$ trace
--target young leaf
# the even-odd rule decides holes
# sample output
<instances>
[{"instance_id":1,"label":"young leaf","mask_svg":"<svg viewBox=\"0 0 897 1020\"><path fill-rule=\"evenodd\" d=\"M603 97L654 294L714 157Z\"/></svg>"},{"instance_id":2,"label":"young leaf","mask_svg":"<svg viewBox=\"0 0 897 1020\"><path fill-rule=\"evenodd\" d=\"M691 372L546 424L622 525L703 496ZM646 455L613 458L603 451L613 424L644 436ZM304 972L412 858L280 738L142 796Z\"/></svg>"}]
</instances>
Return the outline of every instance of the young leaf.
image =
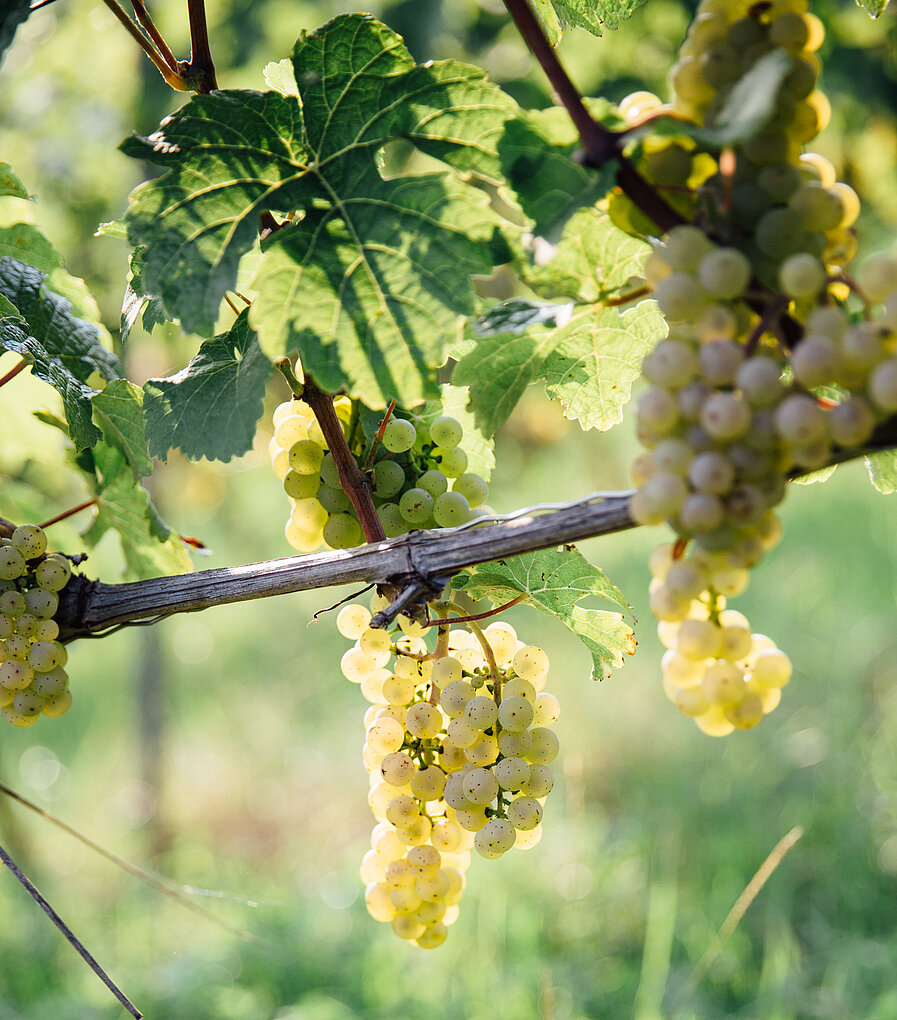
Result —
<instances>
[{"instance_id":1,"label":"young leaf","mask_svg":"<svg viewBox=\"0 0 897 1020\"><path fill-rule=\"evenodd\" d=\"M891 494L897 491L897 451L888 450L876 453L865 458L865 462L872 483L878 491L884 494Z\"/></svg>"},{"instance_id":2,"label":"young leaf","mask_svg":"<svg viewBox=\"0 0 897 1020\"><path fill-rule=\"evenodd\" d=\"M131 471L121 451L99 442L91 454L96 470L97 517L83 537L94 545L110 529L116 531L120 537L128 574L135 579L190 572L192 566L186 548L159 516L146 490L135 483Z\"/></svg>"},{"instance_id":3,"label":"young leaf","mask_svg":"<svg viewBox=\"0 0 897 1020\"><path fill-rule=\"evenodd\" d=\"M567 325L558 331L558 344L549 354L536 377L543 380L548 396L561 401L566 417L579 421L582 428L605 430L621 422L623 406L629 401L632 382L639 376L643 358L665 332L665 323L654 302L646 301L622 312L599 305L579 306Z\"/></svg>"},{"instance_id":4,"label":"young leaf","mask_svg":"<svg viewBox=\"0 0 897 1020\"><path fill-rule=\"evenodd\" d=\"M104 441L119 450L124 456L136 481L152 473L152 463L148 455L143 412L143 394L139 387L124 379L110 381L105 388L93 397L93 417L102 432Z\"/></svg>"},{"instance_id":5,"label":"young leaf","mask_svg":"<svg viewBox=\"0 0 897 1020\"><path fill-rule=\"evenodd\" d=\"M476 68L449 61L416 66L398 36L368 16L343 14L297 42L291 63L302 96L226 91L195 97L148 138L133 138L122 144L125 153L169 168L168 174L135 190L126 219L131 243L145 245L144 292L161 298L167 314L180 318L186 329L210 333L225 291L234 285L239 259L255 243L261 212L296 213L268 238L254 286L252 324L268 357L299 350L305 367L326 390L347 389L371 404L382 407L389 395L408 405L436 392L434 377L456 318L473 310L470 274L488 271L494 219L468 188L439 174L384 181L378 170L377 152L392 139L403 138L462 173L499 176L495 145L503 123L516 106Z\"/></svg>"},{"instance_id":6,"label":"young leaf","mask_svg":"<svg viewBox=\"0 0 897 1020\"><path fill-rule=\"evenodd\" d=\"M592 679L607 679L613 669L623 666L623 654L633 654L635 647L634 635L621 613L598 610L579 605L580 600L590 595L606 599L631 615L631 608L618 588L596 567L590 564L573 546L554 550L545 550L469 568L453 579L453 586L462 588L474 599L487 597L495 604L504 603L524 592L527 596L526 602L545 614L556 618L581 639L591 653L593 662Z\"/></svg>"},{"instance_id":7,"label":"young leaf","mask_svg":"<svg viewBox=\"0 0 897 1020\"><path fill-rule=\"evenodd\" d=\"M179 447L189 459L207 458L227 461L251 448L257 422L262 413L265 388L272 366L259 348L255 333L248 325L248 311L243 311L229 331L202 344L197 354L183 370L169 378L147 380L144 389L144 405L150 453L165 460L170 449Z\"/></svg>"}]
</instances>

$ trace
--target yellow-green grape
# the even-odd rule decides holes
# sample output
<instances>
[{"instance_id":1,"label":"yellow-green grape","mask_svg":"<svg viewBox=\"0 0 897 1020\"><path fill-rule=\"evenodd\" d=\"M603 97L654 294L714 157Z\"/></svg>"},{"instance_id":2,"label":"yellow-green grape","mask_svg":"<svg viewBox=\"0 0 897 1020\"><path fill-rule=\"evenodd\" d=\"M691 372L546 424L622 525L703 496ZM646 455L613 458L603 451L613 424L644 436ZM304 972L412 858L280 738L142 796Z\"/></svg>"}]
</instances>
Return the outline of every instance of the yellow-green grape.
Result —
<instances>
[{"instance_id":1,"label":"yellow-green grape","mask_svg":"<svg viewBox=\"0 0 897 1020\"><path fill-rule=\"evenodd\" d=\"M287 496L294 500L315 497L321 486L321 480L319 474L303 474L291 468L284 475L282 479L283 489Z\"/></svg>"},{"instance_id":2,"label":"yellow-green grape","mask_svg":"<svg viewBox=\"0 0 897 1020\"><path fill-rule=\"evenodd\" d=\"M26 560L37 558L45 552L47 547L47 537L43 530L35 525L21 525L14 530L10 540L13 546L18 549Z\"/></svg>"},{"instance_id":3,"label":"yellow-green grape","mask_svg":"<svg viewBox=\"0 0 897 1020\"><path fill-rule=\"evenodd\" d=\"M35 570L35 578L39 587L51 592L60 592L68 582L71 576L71 567L69 561L63 556L56 554L52 554L38 564Z\"/></svg>"},{"instance_id":4,"label":"yellow-green grape","mask_svg":"<svg viewBox=\"0 0 897 1020\"><path fill-rule=\"evenodd\" d=\"M404 419L393 418L386 425L382 439L382 444L385 449L393 453L401 453L409 450L414 446L417 435L415 427L411 422Z\"/></svg>"},{"instance_id":5,"label":"yellow-green grape","mask_svg":"<svg viewBox=\"0 0 897 1020\"><path fill-rule=\"evenodd\" d=\"M424 489L414 487L403 493L398 505L402 517L411 524L422 524L429 518L433 511L434 503L433 497Z\"/></svg>"},{"instance_id":6,"label":"yellow-green grape","mask_svg":"<svg viewBox=\"0 0 897 1020\"><path fill-rule=\"evenodd\" d=\"M405 472L401 465L393 460L383 460L375 464L373 471L374 475L374 495L382 499L390 499L400 492L405 482Z\"/></svg>"},{"instance_id":7,"label":"yellow-green grape","mask_svg":"<svg viewBox=\"0 0 897 1020\"><path fill-rule=\"evenodd\" d=\"M363 538L360 526L355 518L345 513L338 513L329 518L323 527L323 536L326 543L334 549L349 548L361 544Z\"/></svg>"},{"instance_id":8,"label":"yellow-green grape","mask_svg":"<svg viewBox=\"0 0 897 1020\"><path fill-rule=\"evenodd\" d=\"M25 558L20 550L12 545L0 546L0 579L10 580L14 580L25 574L26 566Z\"/></svg>"},{"instance_id":9,"label":"yellow-green grape","mask_svg":"<svg viewBox=\"0 0 897 1020\"><path fill-rule=\"evenodd\" d=\"M301 439L289 447L288 454L289 465L291 469L305 475L316 474L320 471L325 454L325 450L317 443L309 439Z\"/></svg>"},{"instance_id":10,"label":"yellow-green grape","mask_svg":"<svg viewBox=\"0 0 897 1020\"><path fill-rule=\"evenodd\" d=\"M11 704L0 708L0 714L6 722L16 727L22 728L27 727L33 724L37 721L38 715L34 714L24 715L20 713Z\"/></svg>"},{"instance_id":11,"label":"yellow-green grape","mask_svg":"<svg viewBox=\"0 0 897 1020\"><path fill-rule=\"evenodd\" d=\"M481 476L469 472L465 472L453 480L452 491L463 495L467 500L469 506L473 508L481 506L488 498L489 491L488 484Z\"/></svg>"},{"instance_id":12,"label":"yellow-green grape","mask_svg":"<svg viewBox=\"0 0 897 1020\"><path fill-rule=\"evenodd\" d=\"M58 607L58 597L56 593L39 588L31 588L25 592L26 611L40 619L49 619L55 614Z\"/></svg>"},{"instance_id":13,"label":"yellow-green grape","mask_svg":"<svg viewBox=\"0 0 897 1020\"><path fill-rule=\"evenodd\" d=\"M488 859L496 859L513 847L515 842L515 829L507 819L492 817L477 832L475 839L474 846L479 854Z\"/></svg>"},{"instance_id":14,"label":"yellow-green grape","mask_svg":"<svg viewBox=\"0 0 897 1020\"><path fill-rule=\"evenodd\" d=\"M457 420L448 416L442 416L433 420L429 425L429 433L431 441L437 446L445 450L457 448L463 437L463 428Z\"/></svg>"},{"instance_id":15,"label":"yellow-green grape","mask_svg":"<svg viewBox=\"0 0 897 1020\"><path fill-rule=\"evenodd\" d=\"M470 505L466 497L460 492L454 490L449 492L445 492L435 498L432 510L433 518L438 526L448 528L464 523L470 518Z\"/></svg>"},{"instance_id":16,"label":"yellow-green grape","mask_svg":"<svg viewBox=\"0 0 897 1020\"><path fill-rule=\"evenodd\" d=\"M283 449L288 450L295 444L308 439L308 427L309 419L302 415L292 414L283 418L274 430L274 439L278 447Z\"/></svg>"},{"instance_id":17,"label":"yellow-green grape","mask_svg":"<svg viewBox=\"0 0 897 1020\"><path fill-rule=\"evenodd\" d=\"M450 478L457 478L466 472L468 464L467 454L459 446L447 449L436 447L432 455L438 463L443 474Z\"/></svg>"}]
</instances>

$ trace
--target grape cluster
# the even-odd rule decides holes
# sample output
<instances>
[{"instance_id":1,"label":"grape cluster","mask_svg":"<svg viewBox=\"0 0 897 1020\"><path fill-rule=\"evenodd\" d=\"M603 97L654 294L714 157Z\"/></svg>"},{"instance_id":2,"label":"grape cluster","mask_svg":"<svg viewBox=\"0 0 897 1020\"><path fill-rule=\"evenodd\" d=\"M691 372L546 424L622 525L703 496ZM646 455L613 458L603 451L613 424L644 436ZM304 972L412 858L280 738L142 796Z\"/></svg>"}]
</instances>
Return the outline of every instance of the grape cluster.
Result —
<instances>
[{"instance_id":1,"label":"grape cluster","mask_svg":"<svg viewBox=\"0 0 897 1020\"><path fill-rule=\"evenodd\" d=\"M746 619L725 609L725 599L745 590L751 569L782 536L776 511L792 475L817 470L868 442L877 424L897 411L897 260L887 255L871 259L852 280L845 271L856 247L851 227L859 213L859 200L823 157L800 150L828 120L828 103L816 87L823 28L803 0L773 0L761 3L703 0L672 72L672 112L712 129L741 78L776 49L784 54L783 74L768 122L727 151L704 150L691 139L654 139L641 152L642 169L654 181L677 180L689 194L691 224L672 229L647 259L643 273L671 329L644 361L643 376L648 386L637 402L637 430L646 452L634 462L631 514L639 524L670 523L679 539L655 554L650 601L665 647L664 682L671 699L705 731L717 735L753 725L774 708L791 673L787 658L766 636L751 635ZM657 97L637 92L621 103L621 113L631 124L665 111Z\"/></svg>"},{"instance_id":2,"label":"grape cluster","mask_svg":"<svg viewBox=\"0 0 897 1020\"><path fill-rule=\"evenodd\" d=\"M444 415L428 422L401 417L391 417L379 442L367 442L353 415L352 401L340 396L333 403L352 454L360 467L367 467L373 447L374 455L369 467L374 503L386 537L393 537L413 529L456 526L481 513L489 488L483 477L467 471L468 459L462 446L463 428L455 419ZM337 467L311 409L299 399L280 404L272 416L275 430L269 447L273 466L292 505L285 531L287 541L299 552L309 552L325 544L332 548L349 548L365 541L351 502L341 487Z\"/></svg>"},{"instance_id":3,"label":"grape cluster","mask_svg":"<svg viewBox=\"0 0 897 1020\"><path fill-rule=\"evenodd\" d=\"M54 617L58 604L58 592L64 588L71 575L70 562L60 554L46 554L47 538L42 529L34 525L23 525L16 528L9 538L0 538L0 713L5 721L16 727L31 726L41 714L54 718L64 715L72 701L64 666L68 657L64 646L57 641L59 629Z\"/></svg>"},{"instance_id":4,"label":"grape cluster","mask_svg":"<svg viewBox=\"0 0 897 1020\"><path fill-rule=\"evenodd\" d=\"M337 622L339 632L356 643L342 657L341 669L372 704L365 717L364 763L371 777L369 804L377 822L361 870L368 910L377 921L390 922L397 935L427 949L444 941L447 927L456 920L472 849L491 860L513 848L530 849L541 839L542 807L555 782L549 766L558 753L558 739L549 727L558 718L558 700L545 691L549 662L544 650L520 643L512 627L502 621L469 631L441 623L434 651L429 651L423 626L401 615L397 634L369 627L371 613L361 604L341 609ZM371 607L376 611L389 603L378 595Z\"/></svg>"}]
</instances>

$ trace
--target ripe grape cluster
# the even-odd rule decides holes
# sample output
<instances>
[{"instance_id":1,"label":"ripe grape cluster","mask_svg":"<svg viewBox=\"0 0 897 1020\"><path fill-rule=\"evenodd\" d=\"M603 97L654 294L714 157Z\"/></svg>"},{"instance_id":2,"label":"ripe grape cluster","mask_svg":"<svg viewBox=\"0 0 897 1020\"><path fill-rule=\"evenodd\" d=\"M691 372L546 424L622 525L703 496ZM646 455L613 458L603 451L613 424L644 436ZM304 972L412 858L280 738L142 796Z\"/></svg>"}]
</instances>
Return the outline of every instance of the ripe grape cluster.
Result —
<instances>
[{"instance_id":1,"label":"ripe grape cluster","mask_svg":"<svg viewBox=\"0 0 897 1020\"><path fill-rule=\"evenodd\" d=\"M858 199L820 155L800 153L827 118L827 103L815 87L822 28L803 0L780 0L751 4L703 0L672 74L675 112L712 128L738 80L775 48L789 55L769 123L725 153L703 152L691 142L689 160L711 155L717 167L693 190L694 223L673 228L647 259L644 272L670 331L644 361L643 376L648 385L637 402L637 435L647 451L634 462L631 514L639 524L670 523L679 539L655 553L650 603L667 651L663 660L664 683L671 700L709 734L720 735L754 725L777 704L791 671L787 657L765 635L752 635L744 616L725 608L725 600L746 589L750 569L780 540L782 528L774 509L784 498L789 477L819 469L867 443L877 424L897 411L897 260L883 255L869 261L852 280L845 271L856 246L850 228L859 213ZM660 101L642 92L623 101L624 117L640 119Z\"/></svg>"},{"instance_id":2,"label":"ripe grape cluster","mask_svg":"<svg viewBox=\"0 0 897 1020\"><path fill-rule=\"evenodd\" d=\"M369 471L375 507L387 538L415 529L457 526L481 512L489 490L484 478L467 470L468 458L462 446L463 428L455 419L444 415L431 421L394 416L387 422L381 438L367 440L353 413L352 401L340 396L333 403L351 451L359 466ZM311 409L299 399L279 404L273 415L274 433L270 445L273 468L290 500L291 510L285 530L287 541L299 552L309 552L325 544L332 548L347 548L365 541L351 502L341 487L336 464Z\"/></svg>"},{"instance_id":3,"label":"ripe grape cluster","mask_svg":"<svg viewBox=\"0 0 897 1020\"><path fill-rule=\"evenodd\" d=\"M9 538L0 538L0 713L6 722L17 727L31 726L41 714L54 718L64 715L72 701L64 666L68 657L64 646L57 641L59 627L53 618L58 606L58 594L72 576L69 561L60 554L46 554L47 540L44 530L34 525L23 525L16 528Z\"/></svg>"},{"instance_id":4,"label":"ripe grape cluster","mask_svg":"<svg viewBox=\"0 0 897 1020\"><path fill-rule=\"evenodd\" d=\"M556 698L544 690L550 663L543 649L522 644L511 626L500 621L471 631L441 621L433 652L425 639L427 628L401 615L396 633L370 628L371 612L360 604L343 607L336 622L339 632L356 643L342 657L341 668L347 679L358 684L371 705L365 717L364 764L370 775L369 805L377 821L361 868L368 910L376 920L391 923L397 935L427 949L445 940L447 927L456 920L472 849L487 859L498 858L511 848L530 849L541 839L542 807L555 782L549 766L558 753L558 739L550 727L560 712ZM376 611L389 603L378 594L371 607ZM444 603L433 603L436 611L447 611Z\"/></svg>"}]
</instances>

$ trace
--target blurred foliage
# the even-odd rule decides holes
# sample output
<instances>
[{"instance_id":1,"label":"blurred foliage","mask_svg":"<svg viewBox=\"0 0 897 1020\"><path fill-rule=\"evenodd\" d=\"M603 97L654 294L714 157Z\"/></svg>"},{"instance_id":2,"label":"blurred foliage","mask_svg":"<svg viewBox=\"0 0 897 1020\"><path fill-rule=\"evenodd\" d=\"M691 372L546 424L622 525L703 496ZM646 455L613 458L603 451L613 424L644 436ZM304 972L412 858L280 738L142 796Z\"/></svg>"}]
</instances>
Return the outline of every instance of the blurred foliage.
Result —
<instances>
[{"instance_id":1,"label":"blurred foliage","mask_svg":"<svg viewBox=\"0 0 897 1020\"><path fill-rule=\"evenodd\" d=\"M346 592L311 593L222 608L72 647L74 709L63 721L2 734L0 777L115 851L214 895L198 901L271 943L265 949L245 944L136 883L22 808L0 800L2 843L147 1016L177 1020L328 1020L444 1017L450 1020L586 1019L897 1017L892 896L897 865L897 629L897 537L891 504L869 487L858 463L789 495L784 545L761 567L739 607L788 649L798 667L781 708L758 729L720 742L703 736L665 701L646 594L652 532L627 533L583 546L637 606L639 653L607 682L591 684L586 652L528 610L516 609L509 620L552 655L564 756L563 793L549 803L544 840L532 853L474 865L459 920L444 947L430 954L407 947L366 918L356 872L370 826L360 757L362 701L337 671L343 644L329 618L311 616ZM130 130L147 131L179 104L101 3L62 0L29 18L0 70L4 99L0 151L38 200L31 215L99 296L107 325L116 326L127 267L124 245L113 237L92 237L99 223L119 216L141 170L114 148ZM876 22L849 0L813 4L830 31L822 53L834 119L818 145L865 200L861 230L867 250L891 244L897 223L897 20L894 5ZM183 533L200 537L212 550L197 566L222 566L288 554L280 532L285 507L259 437L252 452L228 465L191 465L175 456L153 479L154 497ZM494 488L499 510L627 485L628 426L602 437L584 434L532 392L500 433ZM108 993L7 875L0 883L0 1020L121 1016ZM372 8L406 39L416 59L457 56L480 64L522 104L542 108L551 100L497 0L405 0ZM37 521L85 497L69 471L61 433L30 415L33 407L55 408L53 393L25 374L0 392L0 514ZM617 100L638 87L659 91L690 16L689 4L650 0L614 35L567 34L561 54L585 94ZM263 64L286 54L301 28L311 29L341 9L331 2L222 2L209 3L212 45L222 86L263 88ZM749 878L782 835L797 824L806 829L693 995L683 997L689 976ZM163 327L150 338L136 329L124 355L138 381L183 363L196 344ZM180 57L189 50L182 5L164 2L153 13ZM112 582L121 570L120 550L104 540L88 561L89 573ZM53 529L54 544L75 552L84 516Z\"/></svg>"}]
</instances>

